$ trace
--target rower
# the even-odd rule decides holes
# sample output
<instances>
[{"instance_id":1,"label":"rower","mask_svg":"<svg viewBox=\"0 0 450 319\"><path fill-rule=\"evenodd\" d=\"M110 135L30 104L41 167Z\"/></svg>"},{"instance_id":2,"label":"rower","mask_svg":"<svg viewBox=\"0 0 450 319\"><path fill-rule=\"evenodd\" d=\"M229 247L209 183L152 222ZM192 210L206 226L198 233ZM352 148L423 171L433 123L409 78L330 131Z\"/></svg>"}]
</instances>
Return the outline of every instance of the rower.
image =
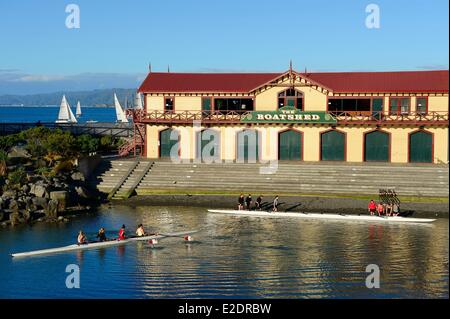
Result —
<instances>
[{"instance_id":1,"label":"rower","mask_svg":"<svg viewBox=\"0 0 450 319\"><path fill-rule=\"evenodd\" d=\"M238 199L238 210L243 210L244 206L244 203L245 199L243 194L241 194Z\"/></svg>"},{"instance_id":2,"label":"rower","mask_svg":"<svg viewBox=\"0 0 450 319\"><path fill-rule=\"evenodd\" d=\"M279 201L279 197L280 196L276 195L273 201L273 212L277 212L278 210Z\"/></svg>"},{"instance_id":3,"label":"rower","mask_svg":"<svg viewBox=\"0 0 450 319\"><path fill-rule=\"evenodd\" d=\"M81 230L80 230L78 235L77 242L78 245L82 245L87 244L87 240L85 235L83 231Z\"/></svg>"},{"instance_id":4,"label":"rower","mask_svg":"<svg viewBox=\"0 0 450 319\"><path fill-rule=\"evenodd\" d=\"M144 228L142 224L139 224L137 229L136 231L136 235L139 237L147 236L146 235Z\"/></svg>"},{"instance_id":5,"label":"rower","mask_svg":"<svg viewBox=\"0 0 450 319\"><path fill-rule=\"evenodd\" d=\"M378 202L377 209L378 216L382 216L384 213L385 209L384 205L380 202L379 204Z\"/></svg>"},{"instance_id":6,"label":"rower","mask_svg":"<svg viewBox=\"0 0 450 319\"><path fill-rule=\"evenodd\" d=\"M370 215L374 215L374 214L376 211L376 204L374 200L372 199L371 199L368 205L368 213L369 211Z\"/></svg>"},{"instance_id":7,"label":"rower","mask_svg":"<svg viewBox=\"0 0 450 319\"><path fill-rule=\"evenodd\" d=\"M260 210L262 209L261 204L262 204L262 200L263 196L261 195L256 199L255 206L256 204L255 208L256 210Z\"/></svg>"},{"instance_id":8,"label":"rower","mask_svg":"<svg viewBox=\"0 0 450 319\"><path fill-rule=\"evenodd\" d=\"M252 198L251 194L249 194L245 199L246 208L249 212L251 210Z\"/></svg>"},{"instance_id":9,"label":"rower","mask_svg":"<svg viewBox=\"0 0 450 319\"><path fill-rule=\"evenodd\" d=\"M122 240L126 239L125 230L126 226L125 228L125 225L122 225L121 229L119 231L119 235L118 240Z\"/></svg>"},{"instance_id":10,"label":"rower","mask_svg":"<svg viewBox=\"0 0 450 319\"><path fill-rule=\"evenodd\" d=\"M102 226L98 232L97 236L96 236L100 242L104 242L108 240L107 239L105 232L105 230Z\"/></svg>"}]
</instances>

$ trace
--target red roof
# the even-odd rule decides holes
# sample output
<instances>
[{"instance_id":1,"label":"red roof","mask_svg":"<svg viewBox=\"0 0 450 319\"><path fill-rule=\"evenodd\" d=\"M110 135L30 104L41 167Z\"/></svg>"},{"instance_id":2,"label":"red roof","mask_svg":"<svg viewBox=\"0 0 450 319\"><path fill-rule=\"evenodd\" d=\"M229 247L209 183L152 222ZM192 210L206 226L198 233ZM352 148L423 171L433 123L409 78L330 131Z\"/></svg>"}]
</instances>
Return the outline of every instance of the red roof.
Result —
<instances>
[{"instance_id":1,"label":"red roof","mask_svg":"<svg viewBox=\"0 0 450 319\"><path fill-rule=\"evenodd\" d=\"M415 71L393 72L353 72L309 73L300 75L338 93L447 93L449 84L449 70L440 71ZM207 93L248 93L256 88L277 78L285 73L149 73L139 89L139 92L152 93L186 93L190 92Z\"/></svg>"},{"instance_id":2,"label":"red roof","mask_svg":"<svg viewBox=\"0 0 450 319\"><path fill-rule=\"evenodd\" d=\"M437 93L448 92L449 82L449 70L441 71L415 71L393 72L362 72L328 73L312 73L307 75L307 77L330 88L335 92L346 93L387 93L391 92L418 93Z\"/></svg>"},{"instance_id":3,"label":"red roof","mask_svg":"<svg viewBox=\"0 0 450 319\"><path fill-rule=\"evenodd\" d=\"M139 92L193 92L206 93L211 92L234 93L247 93L259 86L281 75L283 73L170 73L155 73L151 72L146 78L139 89Z\"/></svg>"}]
</instances>

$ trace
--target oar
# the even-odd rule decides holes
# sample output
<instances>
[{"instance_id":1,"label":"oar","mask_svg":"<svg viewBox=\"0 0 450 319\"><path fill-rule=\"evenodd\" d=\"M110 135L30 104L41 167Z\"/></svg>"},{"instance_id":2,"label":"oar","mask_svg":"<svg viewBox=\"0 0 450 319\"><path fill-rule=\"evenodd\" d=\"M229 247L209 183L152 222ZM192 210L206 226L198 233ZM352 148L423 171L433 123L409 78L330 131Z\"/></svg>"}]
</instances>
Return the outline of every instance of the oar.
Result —
<instances>
[{"instance_id":1,"label":"oar","mask_svg":"<svg viewBox=\"0 0 450 319\"><path fill-rule=\"evenodd\" d=\"M172 233L164 233L156 234L166 237L183 237L183 236L192 234L197 233L200 231L198 230L195 230L191 231L182 232Z\"/></svg>"}]
</instances>

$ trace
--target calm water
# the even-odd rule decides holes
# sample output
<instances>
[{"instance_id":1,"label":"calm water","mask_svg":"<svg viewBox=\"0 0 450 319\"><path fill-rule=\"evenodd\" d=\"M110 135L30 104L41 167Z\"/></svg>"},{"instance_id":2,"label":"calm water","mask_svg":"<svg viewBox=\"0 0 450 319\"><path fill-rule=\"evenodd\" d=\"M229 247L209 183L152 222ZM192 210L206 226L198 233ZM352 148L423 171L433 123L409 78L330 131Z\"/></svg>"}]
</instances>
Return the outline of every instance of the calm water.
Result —
<instances>
[{"instance_id":1,"label":"calm water","mask_svg":"<svg viewBox=\"0 0 450 319\"><path fill-rule=\"evenodd\" d=\"M208 214L204 208L123 207L106 206L96 215L76 218L67 224L54 225L44 224L13 229L0 229L0 298L207 298L256 298L260 297L305 298L448 298L448 269L449 237L448 219L440 219L432 225L387 225L334 221L312 221L288 219L264 219ZM131 227L141 222L151 231L175 231L191 229L201 229L200 233L194 235L194 242L188 243L178 238L162 239L154 249L142 242L96 250L18 259L9 258L8 253L62 246L74 240L77 230L82 228L91 237L101 225L114 230L123 223ZM368 264L378 264L381 269L381 288L369 290L365 285L365 269ZM65 284L65 269L68 264L80 265L81 289L66 289Z\"/></svg>"},{"instance_id":2,"label":"calm water","mask_svg":"<svg viewBox=\"0 0 450 319\"><path fill-rule=\"evenodd\" d=\"M51 106L45 107L41 106L39 107L0 107L0 122L29 122L34 123L39 121L44 122L55 122L58 117L59 110L59 106ZM77 119L79 123L81 123L92 120L100 122L116 122L115 108L83 107L82 105L82 113L81 117ZM72 107L73 114L75 114L76 108Z\"/></svg>"}]
</instances>

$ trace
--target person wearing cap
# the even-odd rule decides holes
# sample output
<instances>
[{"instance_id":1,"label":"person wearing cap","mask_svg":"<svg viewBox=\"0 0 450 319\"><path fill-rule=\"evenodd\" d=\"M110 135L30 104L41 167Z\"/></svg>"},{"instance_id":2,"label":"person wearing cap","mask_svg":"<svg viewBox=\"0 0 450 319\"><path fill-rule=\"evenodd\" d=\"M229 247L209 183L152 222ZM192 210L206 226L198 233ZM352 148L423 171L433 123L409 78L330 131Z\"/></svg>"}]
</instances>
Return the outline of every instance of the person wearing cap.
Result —
<instances>
[{"instance_id":1,"label":"person wearing cap","mask_svg":"<svg viewBox=\"0 0 450 319\"><path fill-rule=\"evenodd\" d=\"M125 225L122 225L121 229L119 231L119 235L118 240L122 240L126 239L125 230L126 226L125 228Z\"/></svg>"}]
</instances>

